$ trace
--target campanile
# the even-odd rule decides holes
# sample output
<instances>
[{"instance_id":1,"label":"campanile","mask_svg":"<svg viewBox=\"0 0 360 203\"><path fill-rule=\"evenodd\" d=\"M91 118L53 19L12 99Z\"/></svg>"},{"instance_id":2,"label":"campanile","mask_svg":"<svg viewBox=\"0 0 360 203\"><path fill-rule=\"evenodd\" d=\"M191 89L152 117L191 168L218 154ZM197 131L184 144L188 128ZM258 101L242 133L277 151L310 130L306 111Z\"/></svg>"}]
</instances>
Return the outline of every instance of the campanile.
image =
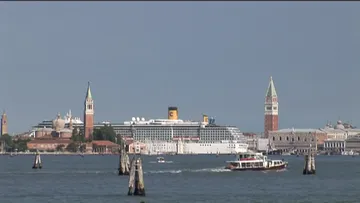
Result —
<instances>
[{"instance_id":1,"label":"campanile","mask_svg":"<svg viewBox=\"0 0 360 203\"><path fill-rule=\"evenodd\" d=\"M266 139L268 136L269 131L274 131L278 130L278 109L279 105L278 102L278 98L274 84L272 77L270 77L270 80L268 88L266 93L265 100L265 111L264 128L264 132Z\"/></svg>"},{"instance_id":2,"label":"campanile","mask_svg":"<svg viewBox=\"0 0 360 203\"><path fill-rule=\"evenodd\" d=\"M1 117L1 136L8 133L8 127L7 120L7 116L5 112L6 111L4 111Z\"/></svg>"},{"instance_id":3,"label":"campanile","mask_svg":"<svg viewBox=\"0 0 360 203\"><path fill-rule=\"evenodd\" d=\"M94 126L94 105L90 87L90 82L88 82L88 86L85 100L84 105L84 131L85 139L87 140L92 137L93 130Z\"/></svg>"}]
</instances>

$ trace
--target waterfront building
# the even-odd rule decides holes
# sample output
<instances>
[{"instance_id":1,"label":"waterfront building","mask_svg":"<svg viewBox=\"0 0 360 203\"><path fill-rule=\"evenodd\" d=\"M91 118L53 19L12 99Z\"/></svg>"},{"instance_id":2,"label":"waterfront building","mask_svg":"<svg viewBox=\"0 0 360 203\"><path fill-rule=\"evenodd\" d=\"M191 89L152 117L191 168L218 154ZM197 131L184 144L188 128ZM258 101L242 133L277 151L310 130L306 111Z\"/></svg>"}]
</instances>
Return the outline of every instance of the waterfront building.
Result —
<instances>
[{"instance_id":1,"label":"waterfront building","mask_svg":"<svg viewBox=\"0 0 360 203\"><path fill-rule=\"evenodd\" d=\"M282 152L287 152L296 151L302 153L308 152L309 148L315 149L323 148L324 140L328 139L327 138L327 134L321 130L315 129L297 129L291 128L293 129L283 129L275 131L269 131L269 140L270 146L274 147L276 150L280 150Z\"/></svg>"},{"instance_id":2,"label":"waterfront building","mask_svg":"<svg viewBox=\"0 0 360 203\"><path fill-rule=\"evenodd\" d=\"M346 140L344 139L326 139L324 142L324 151L331 152L336 152L340 153L346 151Z\"/></svg>"},{"instance_id":3,"label":"waterfront building","mask_svg":"<svg viewBox=\"0 0 360 203\"><path fill-rule=\"evenodd\" d=\"M360 152L360 135L354 135L356 136L352 136L345 140L345 150L348 151Z\"/></svg>"},{"instance_id":4,"label":"waterfront building","mask_svg":"<svg viewBox=\"0 0 360 203\"><path fill-rule=\"evenodd\" d=\"M36 139L32 140L27 143L27 148L30 150L34 150L51 151L55 151L56 149L59 145L63 146L64 150L71 142L71 140L67 139L54 139L50 138L48 139Z\"/></svg>"},{"instance_id":5,"label":"waterfront building","mask_svg":"<svg viewBox=\"0 0 360 203\"><path fill-rule=\"evenodd\" d=\"M353 146L355 146L357 142L357 138L356 138L360 133L360 129L355 128L351 125L347 123L343 123L340 119L334 126L329 123L323 128L319 129L327 134L327 138L324 143L324 150L330 152L336 152L341 153L339 152L349 151L349 149L347 149L347 140L349 140L350 146L350 148L357 148Z\"/></svg>"},{"instance_id":6,"label":"waterfront building","mask_svg":"<svg viewBox=\"0 0 360 203\"><path fill-rule=\"evenodd\" d=\"M27 143L27 146L29 150L35 150L35 149L47 151L56 150L57 146L62 145L65 149L67 145L71 143L72 130L70 129L72 127L71 121L68 129L65 126L65 120L61 118L60 114L58 114L56 118L52 121L52 125L51 128L39 128L35 130L35 139L34 139Z\"/></svg>"},{"instance_id":7,"label":"waterfront building","mask_svg":"<svg viewBox=\"0 0 360 203\"><path fill-rule=\"evenodd\" d=\"M251 150L260 151L267 151L268 149L268 145L269 143L268 138L264 138L262 134L260 133L243 133L244 135L247 139L248 148Z\"/></svg>"},{"instance_id":8,"label":"waterfront building","mask_svg":"<svg viewBox=\"0 0 360 203\"><path fill-rule=\"evenodd\" d=\"M150 149L148 149L146 144L138 141L134 141L136 142L129 142L128 145L128 151L130 154L134 154L136 150L136 146L139 146L140 148L140 153L143 154L147 154L151 155L156 154L161 152L162 153L167 153L163 151L164 150L159 151L151 149L149 150ZM149 147L151 148L151 146Z\"/></svg>"},{"instance_id":9,"label":"waterfront building","mask_svg":"<svg viewBox=\"0 0 360 203\"><path fill-rule=\"evenodd\" d=\"M119 149L119 145L110 141L106 140L96 140L92 141L92 151L96 153L102 153L106 154L111 153L118 153Z\"/></svg>"},{"instance_id":10,"label":"waterfront building","mask_svg":"<svg viewBox=\"0 0 360 203\"><path fill-rule=\"evenodd\" d=\"M35 133L35 138L39 139L46 138L53 138L70 139L72 135L72 131L70 128L73 126L71 125L65 126L65 120L61 118L60 114L58 114L56 118L52 121L52 123L51 127L47 127L45 126L42 128L38 128L34 129Z\"/></svg>"}]
</instances>

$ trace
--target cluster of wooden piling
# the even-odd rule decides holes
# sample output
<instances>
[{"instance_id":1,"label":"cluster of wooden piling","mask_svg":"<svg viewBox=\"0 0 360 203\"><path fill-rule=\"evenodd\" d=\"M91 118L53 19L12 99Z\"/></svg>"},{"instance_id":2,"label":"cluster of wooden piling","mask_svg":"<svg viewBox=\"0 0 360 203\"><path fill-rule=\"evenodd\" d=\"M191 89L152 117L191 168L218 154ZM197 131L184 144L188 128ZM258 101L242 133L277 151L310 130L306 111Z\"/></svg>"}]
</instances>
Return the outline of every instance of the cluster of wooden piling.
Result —
<instances>
[{"instance_id":1,"label":"cluster of wooden piling","mask_svg":"<svg viewBox=\"0 0 360 203\"><path fill-rule=\"evenodd\" d=\"M119 164L118 175L129 175L129 186L128 195L141 196L145 196L145 188L143 176L142 162L141 158L136 155L133 158L130 165L129 157L124 147L120 147L120 159ZM42 164L41 160L40 153L37 151L35 155L34 163L32 168L35 169L40 169L42 168Z\"/></svg>"},{"instance_id":2,"label":"cluster of wooden piling","mask_svg":"<svg viewBox=\"0 0 360 203\"><path fill-rule=\"evenodd\" d=\"M130 162L128 154L127 155L126 151L124 147L121 147L120 150L119 166L118 170L118 174L119 176L122 175L130 175Z\"/></svg>"},{"instance_id":3,"label":"cluster of wooden piling","mask_svg":"<svg viewBox=\"0 0 360 203\"><path fill-rule=\"evenodd\" d=\"M303 171L303 175L312 175L316 174L315 163L315 156L314 154L309 152L309 154L307 155L305 155L305 163Z\"/></svg>"},{"instance_id":4,"label":"cluster of wooden piling","mask_svg":"<svg viewBox=\"0 0 360 203\"><path fill-rule=\"evenodd\" d=\"M40 153L37 151L35 155L35 158L34 163L32 168L35 169L40 169L42 168L42 164L41 160Z\"/></svg>"},{"instance_id":5,"label":"cluster of wooden piling","mask_svg":"<svg viewBox=\"0 0 360 203\"><path fill-rule=\"evenodd\" d=\"M144 183L142 166L142 162L141 158L134 157L132 160L131 165L129 182L129 186L128 195L143 196L145 196L145 187Z\"/></svg>"}]
</instances>

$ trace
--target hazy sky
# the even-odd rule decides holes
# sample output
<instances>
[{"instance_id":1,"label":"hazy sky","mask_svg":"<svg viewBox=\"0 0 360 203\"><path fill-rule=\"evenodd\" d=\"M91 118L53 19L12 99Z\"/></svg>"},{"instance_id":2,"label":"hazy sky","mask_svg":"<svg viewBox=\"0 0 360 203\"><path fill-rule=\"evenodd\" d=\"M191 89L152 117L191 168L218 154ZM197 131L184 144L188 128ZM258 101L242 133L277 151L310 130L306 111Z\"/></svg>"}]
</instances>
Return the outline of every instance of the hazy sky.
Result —
<instances>
[{"instance_id":1,"label":"hazy sky","mask_svg":"<svg viewBox=\"0 0 360 203\"><path fill-rule=\"evenodd\" d=\"M121 122L135 116L150 118L166 118L168 105L178 106L181 119L201 119L201 114L206 113L216 118L217 123L235 125L243 131L263 132L264 114L264 98L270 75L273 77L279 98L279 116L280 128L296 127L301 128L325 126L327 120L335 121L340 118L360 126L360 93L358 88L360 84L360 2L77 2L0 2L0 107L7 111L10 132L28 131L32 126L45 119L53 119L59 111L63 116L70 108L75 116L82 116L84 99L88 80L90 81L95 102L95 121Z\"/></svg>"}]
</instances>

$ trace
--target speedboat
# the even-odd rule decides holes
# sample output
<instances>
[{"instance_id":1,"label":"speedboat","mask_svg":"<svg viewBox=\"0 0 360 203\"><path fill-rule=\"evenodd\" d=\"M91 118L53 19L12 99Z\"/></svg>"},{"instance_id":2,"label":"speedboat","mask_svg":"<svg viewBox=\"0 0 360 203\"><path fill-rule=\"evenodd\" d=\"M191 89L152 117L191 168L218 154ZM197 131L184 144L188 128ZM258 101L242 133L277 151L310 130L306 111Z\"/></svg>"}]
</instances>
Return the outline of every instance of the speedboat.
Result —
<instances>
[{"instance_id":1,"label":"speedboat","mask_svg":"<svg viewBox=\"0 0 360 203\"><path fill-rule=\"evenodd\" d=\"M164 157L157 157L157 163L165 163L165 161Z\"/></svg>"},{"instance_id":2,"label":"speedboat","mask_svg":"<svg viewBox=\"0 0 360 203\"><path fill-rule=\"evenodd\" d=\"M224 168L234 171L256 170L278 170L286 168L288 166L288 162L287 162L283 160L273 160L269 159L261 153L251 152L253 151L247 151L249 152L241 153L237 154L236 160L231 161L227 161L227 166Z\"/></svg>"}]
</instances>

